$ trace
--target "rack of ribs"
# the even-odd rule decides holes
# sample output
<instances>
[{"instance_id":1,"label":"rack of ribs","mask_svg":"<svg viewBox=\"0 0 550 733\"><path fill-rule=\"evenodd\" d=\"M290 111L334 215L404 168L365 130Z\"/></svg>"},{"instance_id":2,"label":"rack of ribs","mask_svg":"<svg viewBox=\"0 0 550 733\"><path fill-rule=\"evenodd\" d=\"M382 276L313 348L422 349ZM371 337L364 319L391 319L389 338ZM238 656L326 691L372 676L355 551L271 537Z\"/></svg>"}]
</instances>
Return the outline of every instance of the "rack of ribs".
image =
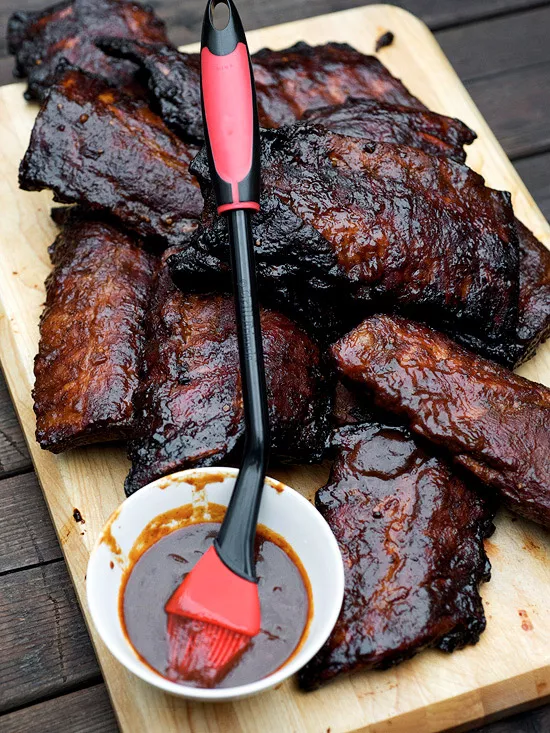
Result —
<instances>
[{"instance_id":1,"label":"rack of ribs","mask_svg":"<svg viewBox=\"0 0 550 733\"><path fill-rule=\"evenodd\" d=\"M516 375L493 362L480 357L455 344L447 337L427 327L399 317L379 315L368 319L332 347L332 353L337 369L342 376L365 386L378 406L405 419L413 432L446 450L456 463L499 492L505 504L513 511L545 526L550 526L550 389Z\"/></svg>"},{"instance_id":2,"label":"rack of ribs","mask_svg":"<svg viewBox=\"0 0 550 733\"><path fill-rule=\"evenodd\" d=\"M25 98L43 100L54 82L57 65L63 59L80 68L98 75L115 85L134 87L135 65L129 62L113 59L102 52L94 43L95 38L106 34L119 38L129 38L149 43L167 43L164 24L150 8L129 0L68 0L54 5L42 11L34 12L18 11L9 18L7 39L9 53L16 56L15 76L29 78Z\"/></svg>"},{"instance_id":3,"label":"rack of ribs","mask_svg":"<svg viewBox=\"0 0 550 733\"><path fill-rule=\"evenodd\" d=\"M350 99L342 105L318 110L305 114L304 118L338 133L375 141L410 145L429 154L450 157L460 162L465 160L464 145L470 144L476 137L462 122L431 112ZM455 337L473 350L510 367L515 367L533 355L538 345L550 335L550 251L516 218L515 223L519 245L519 288L518 323L514 333L508 333L503 339L490 341L471 335L456 333Z\"/></svg>"},{"instance_id":4,"label":"rack of ribs","mask_svg":"<svg viewBox=\"0 0 550 733\"><path fill-rule=\"evenodd\" d=\"M475 133L459 120L435 113L425 109L416 109L400 105L359 99L349 98L345 103L306 112L302 118L313 124L322 126L336 133L373 141L407 145L422 150L428 154L451 158L463 164L467 156L463 147L472 143L476 138Z\"/></svg>"},{"instance_id":5,"label":"rack of ribs","mask_svg":"<svg viewBox=\"0 0 550 733\"><path fill-rule=\"evenodd\" d=\"M57 453L73 447L100 441L124 439L132 433L134 425L133 397L138 384L145 335L144 320L156 267L155 258L145 252L137 241L107 222L71 214L61 232L50 249L54 269L46 283L47 293L46 304L40 323L40 346L35 361L34 407L37 421L36 437L41 447Z\"/></svg>"},{"instance_id":6,"label":"rack of ribs","mask_svg":"<svg viewBox=\"0 0 550 733\"><path fill-rule=\"evenodd\" d=\"M520 283L518 325L517 331L518 341L517 352L515 363L520 363L528 359L534 354L536 347L550 336L550 250L539 241L520 221L516 219L516 226L518 231L520 251Z\"/></svg>"},{"instance_id":7,"label":"rack of ribs","mask_svg":"<svg viewBox=\"0 0 550 733\"><path fill-rule=\"evenodd\" d=\"M518 323L513 335L500 341L486 343L472 335L460 339L467 347L510 368L514 368L533 356L538 346L550 336L550 250L539 241L517 218L516 227L519 243L519 288Z\"/></svg>"},{"instance_id":8,"label":"rack of ribs","mask_svg":"<svg viewBox=\"0 0 550 733\"><path fill-rule=\"evenodd\" d=\"M70 67L64 67L37 118L28 149L21 163L19 181L24 190L53 189L56 202L79 203L91 209L109 212L140 236L158 238L168 243L182 243L195 227L203 204L198 184L189 172L189 164L197 151L195 147L178 139L144 103L107 84L102 80Z\"/></svg>"},{"instance_id":9,"label":"rack of ribs","mask_svg":"<svg viewBox=\"0 0 550 733\"><path fill-rule=\"evenodd\" d=\"M257 269L263 288L281 304L298 302L316 331L325 336L330 320L340 316L340 333L374 310L401 310L456 334L471 333L489 343L514 336L517 319L519 270L517 233L509 195L486 187L482 178L462 164L407 146L372 142L340 135L303 122L262 133L262 209L253 221ZM188 245L171 259L173 276L182 283L222 276L229 271L229 246L223 222L218 219L210 186L206 156L201 151L190 168L200 180L206 200L200 226Z\"/></svg>"},{"instance_id":10,"label":"rack of ribs","mask_svg":"<svg viewBox=\"0 0 550 733\"><path fill-rule=\"evenodd\" d=\"M333 441L337 453L328 484L317 492L315 502L336 537L344 560L345 576L344 602L338 621L325 645L298 674L302 689L312 690L340 675L360 670L386 668L412 656L423 648L434 647L448 652L477 642L486 625L478 585L489 579L490 565L484 551L483 538L491 534L494 502L481 496L450 470L445 461L428 453L406 428L372 421L342 428Z\"/></svg>"},{"instance_id":11,"label":"rack of ribs","mask_svg":"<svg viewBox=\"0 0 550 733\"><path fill-rule=\"evenodd\" d=\"M302 118L306 112L330 105L339 104L351 96L364 100L377 101L425 110L424 105L406 89L404 85L390 73L376 57L363 54L346 44L330 43L313 47L301 41L290 48L278 51L263 49L252 56L260 126L267 128L277 128ZM180 52L171 45L151 44L122 39L102 38L97 41L101 49L117 58L129 60L139 65L147 76L151 99L168 125L185 138L203 140L200 94L199 55Z\"/></svg>"},{"instance_id":12,"label":"rack of ribs","mask_svg":"<svg viewBox=\"0 0 550 733\"><path fill-rule=\"evenodd\" d=\"M150 44L108 37L95 40L100 49L114 58L130 61L138 65L146 79L151 105L174 132L184 139L195 141L204 141L201 105L200 78L200 54L181 52L170 44Z\"/></svg>"},{"instance_id":13,"label":"rack of ribs","mask_svg":"<svg viewBox=\"0 0 550 733\"><path fill-rule=\"evenodd\" d=\"M156 478L179 469L223 464L241 445L244 428L235 317L232 297L223 293L189 294L178 291L167 269L161 271L148 316L144 377L135 399L138 415L135 435L128 445L132 467L126 482L126 492L130 494ZM318 460L323 453L329 428L330 396L331 390L324 372L319 350L306 334L286 317L274 311L262 309L261 317L270 419L271 454L294 461L307 462Z\"/></svg>"}]
</instances>

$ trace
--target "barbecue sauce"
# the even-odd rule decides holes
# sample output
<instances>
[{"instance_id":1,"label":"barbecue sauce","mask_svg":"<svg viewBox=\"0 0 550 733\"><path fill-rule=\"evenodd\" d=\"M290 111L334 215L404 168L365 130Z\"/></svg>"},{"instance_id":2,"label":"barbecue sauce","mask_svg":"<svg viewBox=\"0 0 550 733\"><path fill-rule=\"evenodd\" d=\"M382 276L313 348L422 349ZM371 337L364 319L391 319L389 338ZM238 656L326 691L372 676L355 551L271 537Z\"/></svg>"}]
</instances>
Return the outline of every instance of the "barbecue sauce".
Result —
<instances>
[{"instance_id":1,"label":"barbecue sauce","mask_svg":"<svg viewBox=\"0 0 550 733\"><path fill-rule=\"evenodd\" d=\"M208 522L190 504L158 518L143 532L131 554L120 593L120 612L122 624L128 639L143 662L164 677L168 677L168 649L167 616L164 610L165 603L195 564L211 545L218 533L225 508L214 504L208 504ZM277 670L299 649L312 615L311 587L297 555L282 537L259 524L257 532L255 556L262 616L262 629L225 677L214 686L222 688L238 686L259 680ZM181 684L199 686L183 680Z\"/></svg>"}]
</instances>

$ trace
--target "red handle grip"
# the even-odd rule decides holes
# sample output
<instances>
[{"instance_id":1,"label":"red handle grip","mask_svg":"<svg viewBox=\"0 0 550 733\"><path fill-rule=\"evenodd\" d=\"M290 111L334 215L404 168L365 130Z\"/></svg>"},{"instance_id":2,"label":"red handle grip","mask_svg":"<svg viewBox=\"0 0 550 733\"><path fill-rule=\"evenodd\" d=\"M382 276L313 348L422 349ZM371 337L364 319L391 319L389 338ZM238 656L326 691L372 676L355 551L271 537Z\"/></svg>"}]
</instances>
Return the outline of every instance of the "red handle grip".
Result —
<instances>
[{"instance_id":1,"label":"red handle grip","mask_svg":"<svg viewBox=\"0 0 550 733\"><path fill-rule=\"evenodd\" d=\"M216 195L219 214L234 209L248 209L259 210L259 132L253 75L245 35L236 10L231 0L223 0L229 7L229 21L224 29L216 30L212 20L212 8L217 0L210 0L207 6L203 28L201 56L201 87L205 138L209 155L212 180Z\"/></svg>"},{"instance_id":2,"label":"red handle grip","mask_svg":"<svg viewBox=\"0 0 550 733\"><path fill-rule=\"evenodd\" d=\"M220 213L231 208L250 208L259 209L259 202L240 202L238 184L246 178L252 166L253 138L253 96L251 84L249 59L246 47L243 43L238 43L234 51L226 56L216 56L207 48L203 48L201 53L202 75L202 87L204 111L213 161L217 173L223 181L231 185L233 203L220 205Z\"/></svg>"}]
</instances>

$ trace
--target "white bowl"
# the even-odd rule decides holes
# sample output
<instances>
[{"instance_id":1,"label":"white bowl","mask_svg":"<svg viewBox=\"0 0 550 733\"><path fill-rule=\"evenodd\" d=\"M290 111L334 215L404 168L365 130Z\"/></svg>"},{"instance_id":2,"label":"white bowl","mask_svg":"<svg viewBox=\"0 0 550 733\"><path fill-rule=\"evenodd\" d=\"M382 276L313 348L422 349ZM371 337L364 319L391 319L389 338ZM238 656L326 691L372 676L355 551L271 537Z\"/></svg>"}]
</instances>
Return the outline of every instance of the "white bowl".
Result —
<instances>
[{"instance_id":1,"label":"white bowl","mask_svg":"<svg viewBox=\"0 0 550 733\"><path fill-rule=\"evenodd\" d=\"M205 468L175 473L151 483L124 501L109 520L97 541L89 561L87 573L87 598L91 616L98 632L110 651L126 668L145 681L169 693L200 701L223 701L247 697L275 686L296 672L310 660L327 639L339 615L344 593L344 568L338 545L328 525L315 507L296 491L272 479L266 480L258 521L280 535L289 543L301 561L310 581L313 600L313 612L306 637L298 651L290 660L273 673L258 681L235 687L207 689L184 686L170 681L154 671L140 659L127 639L119 618L119 594L129 553L143 530L157 516L187 504L214 503L227 506L239 470L232 468ZM195 480L212 476L213 483L207 483L201 491L197 491Z\"/></svg>"}]
</instances>

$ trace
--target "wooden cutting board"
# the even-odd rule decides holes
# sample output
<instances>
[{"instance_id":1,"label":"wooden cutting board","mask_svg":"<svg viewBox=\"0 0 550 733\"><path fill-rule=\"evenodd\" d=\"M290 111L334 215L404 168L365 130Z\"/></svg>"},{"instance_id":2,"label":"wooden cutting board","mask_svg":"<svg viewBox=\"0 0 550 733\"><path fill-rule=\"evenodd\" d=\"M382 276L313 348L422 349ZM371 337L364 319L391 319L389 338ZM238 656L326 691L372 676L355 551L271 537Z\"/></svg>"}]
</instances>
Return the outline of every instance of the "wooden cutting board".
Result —
<instances>
[{"instance_id":1,"label":"wooden cutting board","mask_svg":"<svg viewBox=\"0 0 550 733\"><path fill-rule=\"evenodd\" d=\"M214 733L315 731L430 732L477 721L500 711L550 695L550 535L542 529L502 512L497 519L497 531L486 546L493 566L493 580L482 589L488 624L479 644L449 656L430 650L390 671L357 674L314 693L300 693L293 680L263 695L236 703L213 705L189 704L158 692L132 676L111 656L91 628L92 637L120 725L127 733ZM104 446L75 450L58 457L41 450L35 442L31 394L33 360L38 340L38 321L45 295L43 283L50 269L47 247L57 232L49 217L51 194L19 192L16 171L28 141L37 107L22 100L22 83L0 88L0 356L7 380L84 614L88 617L85 596L85 574L89 553L105 521L123 499L123 480L128 466L122 449ZM396 35L393 44L379 53L382 62L433 110L465 120L480 136L468 153L469 165L483 175L491 186L512 191L517 216L550 246L550 229L428 29L406 11L387 5L375 5L251 32L248 37L253 51L265 45L281 49L301 39L313 44L331 41L348 42L365 53L373 53L376 39L389 29ZM279 472L277 476L310 497L326 478L321 468L298 468ZM524 376L550 385L550 346L550 342L520 371ZM72 516L75 506L84 515L85 525L76 524Z\"/></svg>"}]
</instances>

